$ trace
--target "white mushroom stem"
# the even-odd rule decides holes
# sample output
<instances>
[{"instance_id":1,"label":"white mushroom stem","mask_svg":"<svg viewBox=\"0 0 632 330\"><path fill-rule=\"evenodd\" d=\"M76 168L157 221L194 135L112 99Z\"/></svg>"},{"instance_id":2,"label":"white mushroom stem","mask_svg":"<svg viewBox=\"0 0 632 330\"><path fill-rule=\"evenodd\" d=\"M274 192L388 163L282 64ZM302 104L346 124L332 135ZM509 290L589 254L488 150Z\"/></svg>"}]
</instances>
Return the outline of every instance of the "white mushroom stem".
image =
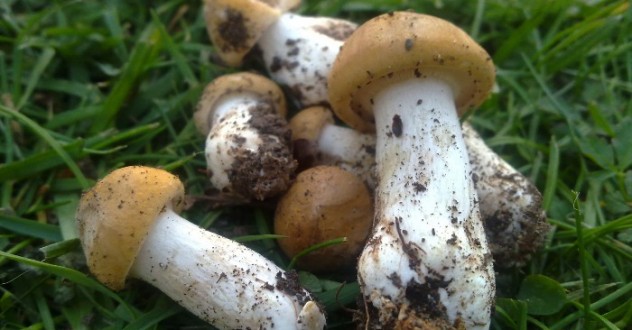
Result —
<instances>
[{"instance_id":1,"label":"white mushroom stem","mask_svg":"<svg viewBox=\"0 0 632 330\"><path fill-rule=\"evenodd\" d=\"M272 127L281 125L287 130L286 123L268 104L262 102L250 93L244 92L229 95L221 99L215 111L211 128L206 140L205 154L211 182L218 190L228 192L236 192L248 198L262 199L283 192L289 184L290 176L294 169L295 165L290 153L289 140L285 140L286 136L281 136L275 133ZM266 122L270 127L253 127L254 116L264 117L266 115L277 122ZM282 125L278 121L283 121Z\"/></svg>"},{"instance_id":2,"label":"white mushroom stem","mask_svg":"<svg viewBox=\"0 0 632 330\"><path fill-rule=\"evenodd\" d=\"M325 317L308 292L301 288L294 277L285 272L273 263L254 251L236 242L200 228L181 217L169 209L165 209L155 222L140 250L130 271L130 275L152 284L195 315L219 328L226 329L322 329L325 325Z\"/></svg>"},{"instance_id":3,"label":"white mushroom stem","mask_svg":"<svg viewBox=\"0 0 632 330\"><path fill-rule=\"evenodd\" d=\"M318 150L322 154L321 164L334 165L342 168L356 175L361 179L372 189L375 185L375 135L363 134L349 128L327 123L323 128L317 140Z\"/></svg>"},{"instance_id":4,"label":"white mushroom stem","mask_svg":"<svg viewBox=\"0 0 632 330\"><path fill-rule=\"evenodd\" d=\"M306 17L290 13L284 13L273 25L264 32L257 44L261 50L265 65L272 79L284 85L288 86L299 102L306 106L326 102L327 86L326 81L330 68L342 45L344 40L357 26L353 23L340 19L321 17Z\"/></svg>"},{"instance_id":5,"label":"white mushroom stem","mask_svg":"<svg viewBox=\"0 0 632 330\"><path fill-rule=\"evenodd\" d=\"M480 204L480 208L488 241L496 263L500 267L523 266L543 243L548 226L546 219L546 214L542 206L542 196L535 186L525 177L486 145L484 141L468 122L464 122L462 127L473 173L474 181Z\"/></svg>"},{"instance_id":6,"label":"white mushroom stem","mask_svg":"<svg viewBox=\"0 0 632 330\"><path fill-rule=\"evenodd\" d=\"M468 159L450 86L442 81L431 79L411 80L394 83L383 89L373 98L377 140L376 153L378 184L376 192L376 215L374 231L359 260L358 276L365 299L378 311L381 323L386 324L393 315L421 314L436 319L445 319L452 324L464 324L466 329L484 329L489 328L495 292L494 274L479 211Z\"/></svg>"}]
</instances>

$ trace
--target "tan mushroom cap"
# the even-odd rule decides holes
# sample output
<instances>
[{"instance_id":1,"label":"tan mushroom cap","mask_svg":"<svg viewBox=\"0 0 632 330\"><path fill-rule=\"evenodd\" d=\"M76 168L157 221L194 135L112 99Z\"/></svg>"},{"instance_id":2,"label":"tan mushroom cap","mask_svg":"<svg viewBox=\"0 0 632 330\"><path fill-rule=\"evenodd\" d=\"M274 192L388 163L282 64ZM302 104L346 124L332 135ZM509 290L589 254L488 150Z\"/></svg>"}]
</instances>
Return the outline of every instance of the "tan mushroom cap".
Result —
<instances>
[{"instance_id":1,"label":"tan mushroom cap","mask_svg":"<svg viewBox=\"0 0 632 330\"><path fill-rule=\"evenodd\" d=\"M375 129L372 104L372 97L387 84L410 79L439 78L450 84L454 91L456 106L460 116L468 110L481 104L489 95L495 80L495 69L491 58L488 53L460 28L440 18L411 12L395 12L376 17L361 25L346 41L336 59L328 78L328 86L330 104L338 117L352 127L361 131L370 132Z\"/></svg>"},{"instance_id":2,"label":"tan mushroom cap","mask_svg":"<svg viewBox=\"0 0 632 330\"><path fill-rule=\"evenodd\" d=\"M282 90L275 82L263 76L257 74L245 72L229 74L218 77L206 86L196 108L194 115L194 122L198 131L205 136L210 132L211 128L214 111L218 102L225 96L235 93L241 93L248 92L260 98L262 102L266 102L273 106L284 119L287 113L287 107L285 98Z\"/></svg>"},{"instance_id":3,"label":"tan mushroom cap","mask_svg":"<svg viewBox=\"0 0 632 330\"><path fill-rule=\"evenodd\" d=\"M304 139L310 141L317 141L324 127L329 124L334 124L333 113L328 108L321 106L313 106L303 109L292 117L288 124L290 129L292 132L292 140Z\"/></svg>"},{"instance_id":4,"label":"tan mushroom cap","mask_svg":"<svg viewBox=\"0 0 632 330\"><path fill-rule=\"evenodd\" d=\"M316 272L336 270L355 265L355 260L361 251L372 227L373 211L372 197L363 182L353 174L335 166L316 166L301 172L297 177L295 182L277 204L274 225L275 234L287 236L277 241L285 254L292 257L312 245L340 237L346 237L347 241L341 244L325 247L300 258L297 265L301 268Z\"/></svg>"},{"instance_id":5,"label":"tan mushroom cap","mask_svg":"<svg viewBox=\"0 0 632 330\"><path fill-rule=\"evenodd\" d=\"M289 10L296 7L300 4L300 0L204 0L204 16L209 36L219 56L225 64L234 67L241 65L244 57L255 45L268 27L277 21L280 15Z\"/></svg>"},{"instance_id":6,"label":"tan mushroom cap","mask_svg":"<svg viewBox=\"0 0 632 330\"><path fill-rule=\"evenodd\" d=\"M184 199L184 187L177 177L163 170L140 166L132 166L115 170L101 180L81 197L76 216L79 235L90 271L102 283L114 290L122 289L129 271L144 240L157 217L167 208L172 208L176 213L182 208Z\"/></svg>"}]
</instances>

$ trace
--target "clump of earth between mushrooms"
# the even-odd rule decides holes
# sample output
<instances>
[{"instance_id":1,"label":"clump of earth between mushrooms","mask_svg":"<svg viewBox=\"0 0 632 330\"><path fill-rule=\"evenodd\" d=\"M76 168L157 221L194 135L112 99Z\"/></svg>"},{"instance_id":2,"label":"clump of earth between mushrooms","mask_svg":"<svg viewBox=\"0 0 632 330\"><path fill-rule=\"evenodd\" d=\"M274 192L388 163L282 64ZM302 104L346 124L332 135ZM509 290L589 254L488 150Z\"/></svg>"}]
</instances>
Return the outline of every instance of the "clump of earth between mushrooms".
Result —
<instances>
[{"instance_id":1,"label":"clump of earth between mushrooms","mask_svg":"<svg viewBox=\"0 0 632 330\"><path fill-rule=\"evenodd\" d=\"M194 115L194 119L199 132L207 136L205 151L209 176L213 186L222 192L237 194L248 200L262 200L282 193L287 190L296 167L291 151L290 132L285 119L286 105L282 90L272 81L260 75L245 72L221 76L212 81L205 89Z\"/></svg>"},{"instance_id":2,"label":"clump of earth between mushrooms","mask_svg":"<svg viewBox=\"0 0 632 330\"><path fill-rule=\"evenodd\" d=\"M77 222L78 230L89 268L98 280L114 290L123 289L127 277L140 279L153 285L191 312L216 327L226 329L323 329L325 325L324 314L308 292L299 285L296 273L286 272L256 252L236 242L200 228L179 216L177 212L183 207L184 189L179 179L165 171L148 167L134 166L115 170L100 181L82 196L77 212Z\"/></svg>"},{"instance_id":3,"label":"clump of earth between mushrooms","mask_svg":"<svg viewBox=\"0 0 632 330\"><path fill-rule=\"evenodd\" d=\"M368 311L367 322L373 328L404 328L427 327L487 329L490 325L495 293L495 281L491 256L486 240L458 115L480 104L487 96L493 86L495 71L489 55L464 32L450 23L435 17L408 12L396 12L376 17L360 26L346 41L333 66L328 79L330 103L336 115L353 128L367 132L376 131L376 160L378 180L376 191L376 211L373 232L359 259L358 278Z\"/></svg>"}]
</instances>

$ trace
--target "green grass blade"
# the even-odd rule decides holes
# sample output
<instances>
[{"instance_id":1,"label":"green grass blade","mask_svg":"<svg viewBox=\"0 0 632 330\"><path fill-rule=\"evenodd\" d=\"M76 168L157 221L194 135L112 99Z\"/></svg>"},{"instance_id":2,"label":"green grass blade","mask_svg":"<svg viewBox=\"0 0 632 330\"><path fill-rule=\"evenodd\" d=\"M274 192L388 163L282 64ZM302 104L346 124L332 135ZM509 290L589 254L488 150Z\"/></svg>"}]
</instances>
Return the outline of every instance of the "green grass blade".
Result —
<instances>
[{"instance_id":1,"label":"green grass blade","mask_svg":"<svg viewBox=\"0 0 632 330\"><path fill-rule=\"evenodd\" d=\"M11 231L15 233L31 237L43 239L49 241L57 242L63 240L58 226L43 223L14 216L0 213L0 227Z\"/></svg>"},{"instance_id":2,"label":"green grass blade","mask_svg":"<svg viewBox=\"0 0 632 330\"><path fill-rule=\"evenodd\" d=\"M76 163L72 158L54 138L47 131L34 121L22 114L0 105L0 114L17 120L28 127L30 129L38 136L42 139L52 148L68 167L70 171L74 174L77 179L85 189L89 188L90 184L86 177L83 174Z\"/></svg>"}]
</instances>

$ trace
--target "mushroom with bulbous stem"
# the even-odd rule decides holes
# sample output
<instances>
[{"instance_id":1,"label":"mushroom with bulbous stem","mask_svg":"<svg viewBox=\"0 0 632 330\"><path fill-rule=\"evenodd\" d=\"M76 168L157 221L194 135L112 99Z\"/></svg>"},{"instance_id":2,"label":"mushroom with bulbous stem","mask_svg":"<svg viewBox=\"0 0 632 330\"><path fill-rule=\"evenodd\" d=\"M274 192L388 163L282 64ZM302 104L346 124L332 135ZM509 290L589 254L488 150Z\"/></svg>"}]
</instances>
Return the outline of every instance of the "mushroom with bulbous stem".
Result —
<instances>
[{"instance_id":1,"label":"mushroom with bulbous stem","mask_svg":"<svg viewBox=\"0 0 632 330\"><path fill-rule=\"evenodd\" d=\"M468 121L461 123L464 140L471 166L481 214L489 247L495 262L495 268L519 267L524 265L543 244L548 227L545 211L542 206L542 196L533 183L488 147ZM347 127L335 125L331 111L324 107L315 106L300 111L290 119L289 126L292 132L293 151L298 163L297 172L316 165L332 165L340 167L355 174L363 180L372 192L375 188L375 135L359 132Z\"/></svg>"},{"instance_id":2,"label":"mushroom with bulbous stem","mask_svg":"<svg viewBox=\"0 0 632 330\"><path fill-rule=\"evenodd\" d=\"M232 0L206 0L204 5L205 17L210 38L215 46L221 59L230 66L239 66L247 53L256 46L260 51L266 68L273 80L289 87L300 103L305 106L323 102L323 97L326 93L326 78L330 67L345 39L356 27L355 23L339 19L323 17L307 17L285 12L297 5L299 1L279 1L275 2L259 0L240 1Z\"/></svg>"},{"instance_id":3,"label":"mushroom with bulbous stem","mask_svg":"<svg viewBox=\"0 0 632 330\"><path fill-rule=\"evenodd\" d=\"M378 181L376 192L376 210L373 232L359 259L358 280L368 308L371 325L376 328L419 327L432 325L443 327L464 327L470 329L484 329L489 327L494 303L495 283L491 257L485 236L458 115L479 104L486 98L494 82L495 70L488 54L465 33L456 26L435 17L407 12L396 12L376 17L360 26L346 41L333 66L328 79L330 102L335 113L347 124L362 131L376 130L376 158Z\"/></svg>"},{"instance_id":4,"label":"mushroom with bulbous stem","mask_svg":"<svg viewBox=\"0 0 632 330\"><path fill-rule=\"evenodd\" d=\"M286 272L259 254L241 244L198 227L178 215L184 200L184 189L179 179L165 171L148 167L134 166L117 169L105 177L82 196L77 212L77 224L80 237L90 270L102 283L115 290L123 289L127 277L137 278L152 284L195 315L217 327L224 328L243 328L322 329L325 325L325 317L311 295L298 284L296 275Z\"/></svg>"},{"instance_id":5,"label":"mushroom with bulbous stem","mask_svg":"<svg viewBox=\"0 0 632 330\"><path fill-rule=\"evenodd\" d=\"M282 92L276 84L263 76L244 72L221 76L212 81L205 89L194 115L196 126L202 134L207 135L205 153L211 182L215 188L223 192L235 193L249 200L254 199L260 200L277 195L285 191L291 182L296 165L291 153L290 132L285 119L286 109L285 100Z\"/></svg>"},{"instance_id":6,"label":"mushroom with bulbous stem","mask_svg":"<svg viewBox=\"0 0 632 330\"><path fill-rule=\"evenodd\" d=\"M355 267L355 261L361 251L372 226L373 214L373 204L371 195L362 180L353 174L336 166L315 166L300 173L288 191L280 199L275 210L274 229L275 234L282 235L278 242L283 252L291 258L313 245L344 236L345 241L339 244L318 249L298 259L297 267L315 272L347 270Z\"/></svg>"}]
</instances>

